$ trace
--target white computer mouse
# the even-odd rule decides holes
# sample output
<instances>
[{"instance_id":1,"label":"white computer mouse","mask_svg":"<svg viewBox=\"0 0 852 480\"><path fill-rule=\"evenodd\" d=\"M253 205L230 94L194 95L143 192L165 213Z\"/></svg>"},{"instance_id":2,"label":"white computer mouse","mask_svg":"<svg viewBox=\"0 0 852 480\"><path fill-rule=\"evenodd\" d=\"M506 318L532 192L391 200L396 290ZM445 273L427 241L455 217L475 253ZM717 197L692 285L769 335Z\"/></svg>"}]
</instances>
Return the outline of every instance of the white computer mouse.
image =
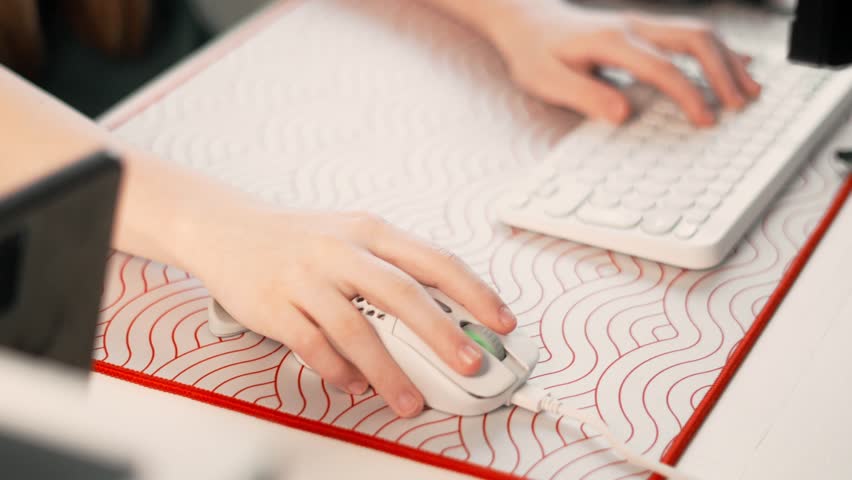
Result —
<instances>
[{"instance_id":1,"label":"white computer mouse","mask_svg":"<svg viewBox=\"0 0 852 480\"><path fill-rule=\"evenodd\" d=\"M539 349L530 338L517 331L507 335L500 335L479 323L466 309L435 288L425 287L439 305L484 351L481 369L474 376L464 376L457 373L442 361L432 349L400 320L372 305L362 297L354 298L353 303L367 320L375 327L379 337L393 358L424 396L425 403L431 408L455 415L477 415L487 413L502 406L511 404L512 394L525 383L539 360ZM248 330L230 316L215 299L211 299L209 307L209 330L215 335L221 337L232 336Z\"/></svg>"}]
</instances>

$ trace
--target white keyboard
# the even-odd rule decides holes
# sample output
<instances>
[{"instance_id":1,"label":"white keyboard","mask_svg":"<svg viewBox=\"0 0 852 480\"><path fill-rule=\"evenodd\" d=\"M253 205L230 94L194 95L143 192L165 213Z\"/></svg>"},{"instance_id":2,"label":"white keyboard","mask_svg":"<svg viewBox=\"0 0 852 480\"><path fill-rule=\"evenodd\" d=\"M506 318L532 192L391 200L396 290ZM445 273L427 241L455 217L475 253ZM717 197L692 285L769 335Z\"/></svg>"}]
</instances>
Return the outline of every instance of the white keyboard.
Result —
<instances>
[{"instance_id":1,"label":"white keyboard","mask_svg":"<svg viewBox=\"0 0 852 480\"><path fill-rule=\"evenodd\" d=\"M834 72L792 65L782 60L771 61L756 59L751 66L754 77L764 86L760 99L739 113L721 112L718 125L710 129L693 129L673 102L645 85L633 85L627 88L638 116L620 128L589 120L565 137L543 163L499 198L498 214L502 221L511 225L686 268L703 269L719 264L824 135L834 130L852 96L852 69ZM709 100L714 98L694 68L688 69Z\"/></svg>"}]
</instances>

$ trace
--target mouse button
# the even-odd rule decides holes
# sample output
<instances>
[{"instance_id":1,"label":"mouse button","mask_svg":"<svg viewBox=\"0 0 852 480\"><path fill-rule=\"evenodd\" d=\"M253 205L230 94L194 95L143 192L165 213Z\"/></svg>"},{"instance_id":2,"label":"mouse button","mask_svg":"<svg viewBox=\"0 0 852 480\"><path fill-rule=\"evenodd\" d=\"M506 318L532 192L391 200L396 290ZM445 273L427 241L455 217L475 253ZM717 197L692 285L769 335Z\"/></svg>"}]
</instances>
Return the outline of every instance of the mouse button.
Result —
<instances>
[{"instance_id":1,"label":"mouse button","mask_svg":"<svg viewBox=\"0 0 852 480\"><path fill-rule=\"evenodd\" d=\"M499 335L483 325L476 324L463 321L461 324L462 329L466 335L477 343L486 351L495 357L502 362L506 357L506 352Z\"/></svg>"},{"instance_id":2,"label":"mouse button","mask_svg":"<svg viewBox=\"0 0 852 480\"><path fill-rule=\"evenodd\" d=\"M214 336L221 337L227 337L234 336L249 330L243 326L238 322L211 296L208 304L208 329Z\"/></svg>"},{"instance_id":3,"label":"mouse button","mask_svg":"<svg viewBox=\"0 0 852 480\"><path fill-rule=\"evenodd\" d=\"M529 371L532 371L539 362L540 350L534 341L522 333L518 332L513 333L502 337L504 347L507 353L514 358Z\"/></svg>"},{"instance_id":4,"label":"mouse button","mask_svg":"<svg viewBox=\"0 0 852 480\"><path fill-rule=\"evenodd\" d=\"M482 365L478 373L472 376L464 376L454 371L418 336L402 321L398 321L393 330L393 335L406 344L428 361L434 368L442 373L453 382L471 394L480 397L492 397L498 395L511 387L516 381L516 376L504 365L495 358L487 354L482 355Z\"/></svg>"},{"instance_id":5,"label":"mouse button","mask_svg":"<svg viewBox=\"0 0 852 480\"><path fill-rule=\"evenodd\" d=\"M436 371L430 362L416 352L404 342L385 332L381 332L380 336L392 358L403 367L404 372L421 393L426 404L433 409L452 414L459 415L469 411L481 401L453 382L446 376Z\"/></svg>"}]
</instances>

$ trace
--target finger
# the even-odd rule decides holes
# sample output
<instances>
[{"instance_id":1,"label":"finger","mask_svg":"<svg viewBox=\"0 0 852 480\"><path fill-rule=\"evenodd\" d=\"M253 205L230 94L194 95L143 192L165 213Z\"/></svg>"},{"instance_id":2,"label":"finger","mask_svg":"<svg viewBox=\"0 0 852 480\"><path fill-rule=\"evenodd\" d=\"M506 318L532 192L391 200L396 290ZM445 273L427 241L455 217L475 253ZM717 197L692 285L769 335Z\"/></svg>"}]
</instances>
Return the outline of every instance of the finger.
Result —
<instances>
[{"instance_id":1,"label":"finger","mask_svg":"<svg viewBox=\"0 0 852 480\"><path fill-rule=\"evenodd\" d=\"M338 348L366 377L379 395L381 395L398 415L408 417L416 415L422 410L424 402L421 394L396 363L383 345L374 328L343 295L317 296L307 296L302 306L316 319Z\"/></svg>"},{"instance_id":2,"label":"finger","mask_svg":"<svg viewBox=\"0 0 852 480\"><path fill-rule=\"evenodd\" d=\"M740 54L723 45L724 50L728 57L728 62L731 66L735 77L742 91L746 93L749 97L754 98L758 97L762 89L761 85L753 79L747 68L753 59L749 56Z\"/></svg>"},{"instance_id":3,"label":"finger","mask_svg":"<svg viewBox=\"0 0 852 480\"><path fill-rule=\"evenodd\" d=\"M695 34L688 37L687 41L687 52L700 62L705 76L715 92L727 108L738 110L744 107L746 103L746 99L735 77L734 70L738 64L742 69L740 62L732 58L730 62L726 47L720 45L714 34Z\"/></svg>"},{"instance_id":4,"label":"finger","mask_svg":"<svg viewBox=\"0 0 852 480\"><path fill-rule=\"evenodd\" d=\"M461 328L448 317L421 285L405 272L368 252L364 252L361 258L355 260L351 270L357 274L345 278L344 290L352 289L365 297L377 306L399 318L419 337L432 348L435 353L454 370L463 375L472 375L478 372L481 365L482 350L475 342L462 332Z\"/></svg>"},{"instance_id":5,"label":"finger","mask_svg":"<svg viewBox=\"0 0 852 480\"><path fill-rule=\"evenodd\" d=\"M586 74L573 71L567 65L560 63L556 58L532 75L516 78L517 82L527 91L533 95L549 103L575 110L589 117L603 120L616 124L621 124L630 117L630 104L628 99L618 90L595 80Z\"/></svg>"},{"instance_id":6,"label":"finger","mask_svg":"<svg viewBox=\"0 0 852 480\"><path fill-rule=\"evenodd\" d=\"M517 326L517 319L497 294L471 270L465 263L449 250L435 246L409 233L389 226L386 233L369 245L370 249L374 254L409 274L420 283L432 286L440 290L462 305L481 323L501 333L509 333Z\"/></svg>"},{"instance_id":7,"label":"finger","mask_svg":"<svg viewBox=\"0 0 852 480\"><path fill-rule=\"evenodd\" d=\"M708 126L715 123L715 116L705 103L702 95L698 88L676 67L666 58L649 45L635 39L620 42L614 41L598 44L596 50L592 52L593 60L600 64L618 67L629 71L637 78L642 81L651 84L678 103L689 119L695 124L701 126Z\"/></svg>"},{"instance_id":8,"label":"finger","mask_svg":"<svg viewBox=\"0 0 852 480\"><path fill-rule=\"evenodd\" d=\"M283 343L300 356L306 364L328 382L340 389L356 395L361 394L368 388L368 383L362 374L334 348L319 328L301 311L297 307L289 306L278 310L275 314L280 321L274 321L269 324L270 331L263 333L270 337Z\"/></svg>"}]
</instances>

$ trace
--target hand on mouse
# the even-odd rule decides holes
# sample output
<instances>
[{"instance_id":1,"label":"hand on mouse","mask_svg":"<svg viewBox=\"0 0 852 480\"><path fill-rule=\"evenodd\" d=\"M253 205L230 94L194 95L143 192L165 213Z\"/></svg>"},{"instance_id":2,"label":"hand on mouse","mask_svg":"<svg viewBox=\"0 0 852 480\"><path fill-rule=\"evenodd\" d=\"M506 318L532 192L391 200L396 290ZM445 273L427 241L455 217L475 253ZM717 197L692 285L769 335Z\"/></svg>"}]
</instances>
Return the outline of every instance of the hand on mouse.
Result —
<instances>
[{"instance_id":1,"label":"hand on mouse","mask_svg":"<svg viewBox=\"0 0 852 480\"><path fill-rule=\"evenodd\" d=\"M547 102L577 110L586 115L618 124L629 118L630 104L624 93L592 76L597 67L607 66L625 69L638 79L654 86L677 102L692 122L700 127L715 124L714 115L700 92L666 57L666 52L689 54L698 60L710 85L726 108L738 110L760 94L760 86L750 76L746 68L749 58L732 51L706 24L688 19L593 11L565 4L560 0L476 0L456 3L450 0L422 0L441 8L471 25L489 39L501 53L516 83L527 92Z\"/></svg>"},{"instance_id":2,"label":"hand on mouse","mask_svg":"<svg viewBox=\"0 0 852 480\"><path fill-rule=\"evenodd\" d=\"M212 229L201 228L208 247L195 253L190 270L202 279L214 297L247 328L286 344L327 381L352 394L362 394L370 383L399 416L415 416L423 407L423 397L391 358L372 327L349 301L358 294L408 324L435 352L457 372L468 375L479 371L482 353L480 347L460 330L426 292L420 283L435 286L466 307L476 318L496 331L506 334L515 328L516 320L497 295L452 254L418 239L375 216L363 213L303 213L252 206L242 211L237 220L211 237Z\"/></svg>"}]
</instances>

